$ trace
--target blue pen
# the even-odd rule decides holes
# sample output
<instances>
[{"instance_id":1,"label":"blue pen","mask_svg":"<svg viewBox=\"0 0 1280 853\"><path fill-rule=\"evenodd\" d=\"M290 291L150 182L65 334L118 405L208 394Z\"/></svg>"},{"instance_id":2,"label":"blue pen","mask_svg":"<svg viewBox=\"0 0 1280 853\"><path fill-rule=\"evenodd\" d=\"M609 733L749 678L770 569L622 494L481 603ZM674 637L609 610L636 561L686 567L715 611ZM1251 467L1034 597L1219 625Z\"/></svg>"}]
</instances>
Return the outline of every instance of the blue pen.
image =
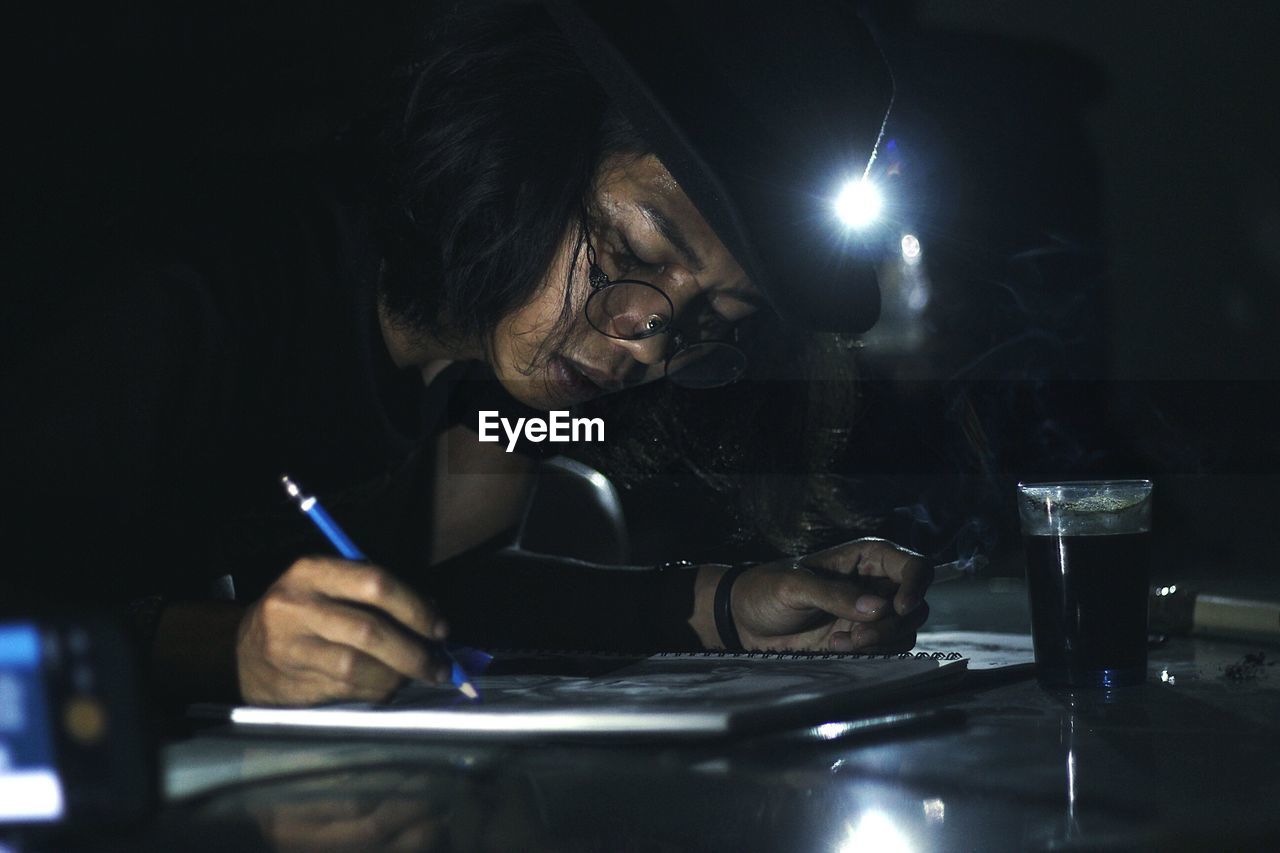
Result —
<instances>
[{"instance_id":1,"label":"blue pen","mask_svg":"<svg viewBox=\"0 0 1280 853\"><path fill-rule=\"evenodd\" d=\"M287 475L282 475L281 482L288 495L297 502L299 507L334 546L344 558L352 560L368 560L365 555L327 512L314 496L304 495L300 487ZM443 644L439 644L440 649L451 664L451 682L469 699L475 700L479 698L478 692L472 684L460 664Z\"/></svg>"}]
</instances>

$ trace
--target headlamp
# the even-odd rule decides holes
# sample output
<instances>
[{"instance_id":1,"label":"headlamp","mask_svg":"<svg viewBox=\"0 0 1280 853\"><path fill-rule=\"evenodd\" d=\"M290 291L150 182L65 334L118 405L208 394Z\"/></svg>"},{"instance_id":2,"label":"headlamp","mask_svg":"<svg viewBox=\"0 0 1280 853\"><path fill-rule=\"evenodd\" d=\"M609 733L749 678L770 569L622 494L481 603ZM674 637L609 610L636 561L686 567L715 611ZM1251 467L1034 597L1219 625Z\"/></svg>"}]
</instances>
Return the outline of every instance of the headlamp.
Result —
<instances>
[{"instance_id":1,"label":"headlamp","mask_svg":"<svg viewBox=\"0 0 1280 853\"><path fill-rule=\"evenodd\" d=\"M834 209L841 222L850 229L860 230L866 228L878 219L883 208L883 196L877 187L866 178L847 182L834 200Z\"/></svg>"},{"instance_id":2,"label":"headlamp","mask_svg":"<svg viewBox=\"0 0 1280 853\"><path fill-rule=\"evenodd\" d=\"M893 97L893 82L883 55L851 0L807 0L801 3L752 0L547 0L551 13L596 80L661 161L727 249L784 320L814 330L862 334L880 315L880 294L867 239L850 239L852 230L872 226L880 207L879 193L865 181L833 186L832 175L863 176L874 159Z\"/></svg>"}]
</instances>

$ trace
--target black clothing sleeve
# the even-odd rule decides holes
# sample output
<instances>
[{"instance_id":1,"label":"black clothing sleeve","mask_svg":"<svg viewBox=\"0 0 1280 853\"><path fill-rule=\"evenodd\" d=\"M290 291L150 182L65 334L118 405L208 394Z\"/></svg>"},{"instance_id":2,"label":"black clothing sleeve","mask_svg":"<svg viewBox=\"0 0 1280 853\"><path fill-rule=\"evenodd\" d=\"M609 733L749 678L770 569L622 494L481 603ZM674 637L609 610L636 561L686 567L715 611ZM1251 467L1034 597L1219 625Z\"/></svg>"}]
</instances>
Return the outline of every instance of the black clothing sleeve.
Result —
<instances>
[{"instance_id":1,"label":"black clothing sleeve","mask_svg":"<svg viewBox=\"0 0 1280 853\"><path fill-rule=\"evenodd\" d=\"M692 651L703 649L695 633L686 623L692 612L696 571L691 568L664 569L604 566L512 550L466 553L436 566L423 575L420 590L437 601L453 628L452 641L487 648L589 650L625 652Z\"/></svg>"}]
</instances>

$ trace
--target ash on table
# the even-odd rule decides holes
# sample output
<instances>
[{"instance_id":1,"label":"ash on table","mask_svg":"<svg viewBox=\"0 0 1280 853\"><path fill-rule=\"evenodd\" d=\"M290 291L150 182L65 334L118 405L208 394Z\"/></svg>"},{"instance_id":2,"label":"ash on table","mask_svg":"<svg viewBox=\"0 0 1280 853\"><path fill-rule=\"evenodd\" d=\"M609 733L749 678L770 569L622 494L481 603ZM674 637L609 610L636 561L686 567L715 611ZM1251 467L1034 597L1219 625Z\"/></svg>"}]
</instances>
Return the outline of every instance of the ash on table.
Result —
<instances>
[{"instance_id":1,"label":"ash on table","mask_svg":"<svg viewBox=\"0 0 1280 853\"><path fill-rule=\"evenodd\" d=\"M1265 666L1272 666L1276 665L1276 660L1267 661L1264 651L1245 655L1240 662L1230 664L1225 668L1224 675L1229 680L1239 682L1257 679Z\"/></svg>"}]
</instances>

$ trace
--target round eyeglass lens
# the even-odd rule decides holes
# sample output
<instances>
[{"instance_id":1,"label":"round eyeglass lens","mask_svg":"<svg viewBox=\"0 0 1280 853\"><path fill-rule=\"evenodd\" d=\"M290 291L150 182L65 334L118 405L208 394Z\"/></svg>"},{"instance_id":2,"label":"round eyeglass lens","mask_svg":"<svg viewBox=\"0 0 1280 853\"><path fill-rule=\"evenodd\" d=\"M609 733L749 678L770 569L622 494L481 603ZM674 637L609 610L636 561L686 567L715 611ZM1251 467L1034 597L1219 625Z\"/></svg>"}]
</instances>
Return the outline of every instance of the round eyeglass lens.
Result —
<instances>
[{"instance_id":1,"label":"round eyeglass lens","mask_svg":"<svg viewBox=\"0 0 1280 853\"><path fill-rule=\"evenodd\" d=\"M623 280L609 284L593 292L587 300L586 315L593 328L606 336L623 340L638 340L648 338L666 331L674 314L670 300L660 289L644 282Z\"/></svg>"},{"instance_id":2,"label":"round eyeglass lens","mask_svg":"<svg viewBox=\"0 0 1280 853\"><path fill-rule=\"evenodd\" d=\"M705 341L681 348L666 361L666 378L679 386L692 389L708 389L730 384L737 380L746 371L747 357L742 350L730 343L717 341Z\"/></svg>"}]
</instances>

